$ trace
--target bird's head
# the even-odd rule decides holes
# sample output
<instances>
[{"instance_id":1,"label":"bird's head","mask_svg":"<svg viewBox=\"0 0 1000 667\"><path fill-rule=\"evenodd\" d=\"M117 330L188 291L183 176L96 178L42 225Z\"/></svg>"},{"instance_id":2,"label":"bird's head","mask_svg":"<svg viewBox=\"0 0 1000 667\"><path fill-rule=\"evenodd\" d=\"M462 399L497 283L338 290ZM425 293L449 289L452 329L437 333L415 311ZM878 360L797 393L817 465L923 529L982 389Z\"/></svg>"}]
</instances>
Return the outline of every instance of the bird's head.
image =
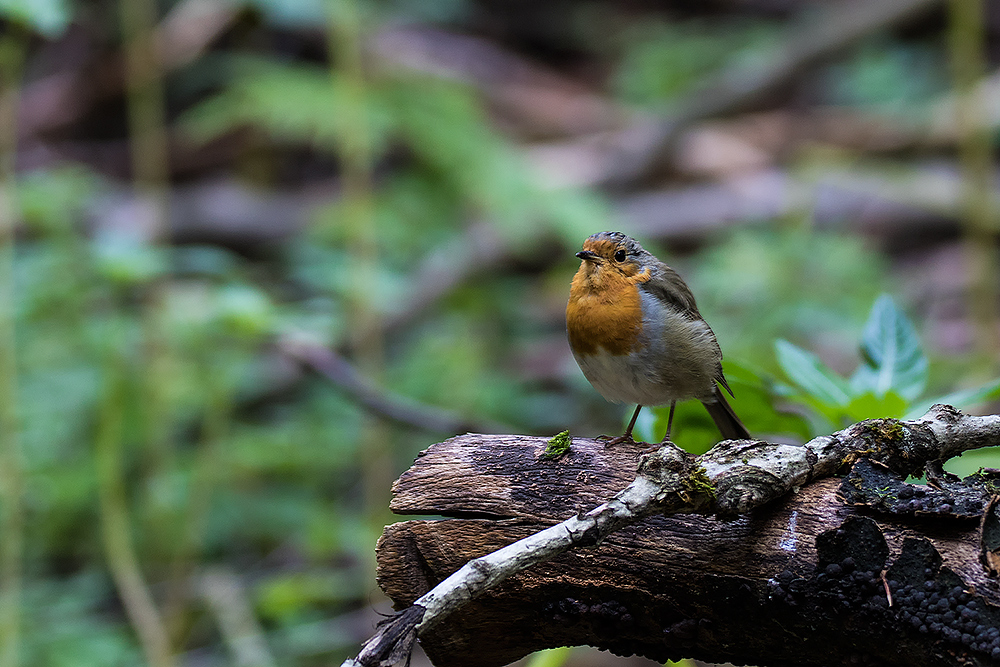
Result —
<instances>
[{"instance_id":1,"label":"bird's head","mask_svg":"<svg viewBox=\"0 0 1000 667\"><path fill-rule=\"evenodd\" d=\"M584 241L582 250L575 255L583 261L579 272L597 277L609 272L616 272L630 278L644 271L652 257L638 242L623 233L615 231L604 231L592 235Z\"/></svg>"}]
</instances>

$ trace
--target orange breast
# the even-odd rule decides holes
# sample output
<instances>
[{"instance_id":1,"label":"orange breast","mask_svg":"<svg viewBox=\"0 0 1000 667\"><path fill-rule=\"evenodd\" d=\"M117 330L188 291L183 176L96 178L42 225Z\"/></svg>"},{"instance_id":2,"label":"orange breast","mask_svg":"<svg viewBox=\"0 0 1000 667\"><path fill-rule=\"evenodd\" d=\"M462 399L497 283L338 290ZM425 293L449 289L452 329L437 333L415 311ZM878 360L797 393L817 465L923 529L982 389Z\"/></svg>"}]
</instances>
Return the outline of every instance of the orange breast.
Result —
<instances>
[{"instance_id":1,"label":"orange breast","mask_svg":"<svg viewBox=\"0 0 1000 667\"><path fill-rule=\"evenodd\" d=\"M603 268L595 271L584 263L574 277L566 313L568 335L570 344L577 355L596 355L600 347L612 355L626 355L635 349L642 327L642 313L637 283L649 280L648 270L629 277L612 268Z\"/></svg>"}]
</instances>

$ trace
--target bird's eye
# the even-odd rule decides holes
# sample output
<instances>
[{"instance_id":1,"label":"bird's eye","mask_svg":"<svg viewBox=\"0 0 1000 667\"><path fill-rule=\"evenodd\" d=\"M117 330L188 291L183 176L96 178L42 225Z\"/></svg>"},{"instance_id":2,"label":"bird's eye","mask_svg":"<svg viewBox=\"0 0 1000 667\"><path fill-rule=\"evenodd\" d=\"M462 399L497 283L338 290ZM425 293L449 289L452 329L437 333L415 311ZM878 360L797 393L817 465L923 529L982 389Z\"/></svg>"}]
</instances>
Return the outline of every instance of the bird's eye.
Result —
<instances>
[{"instance_id":1,"label":"bird's eye","mask_svg":"<svg viewBox=\"0 0 1000 667\"><path fill-rule=\"evenodd\" d=\"M623 249L618 249L615 254L614 258L617 262L621 262L625 261L626 257L626 251Z\"/></svg>"}]
</instances>

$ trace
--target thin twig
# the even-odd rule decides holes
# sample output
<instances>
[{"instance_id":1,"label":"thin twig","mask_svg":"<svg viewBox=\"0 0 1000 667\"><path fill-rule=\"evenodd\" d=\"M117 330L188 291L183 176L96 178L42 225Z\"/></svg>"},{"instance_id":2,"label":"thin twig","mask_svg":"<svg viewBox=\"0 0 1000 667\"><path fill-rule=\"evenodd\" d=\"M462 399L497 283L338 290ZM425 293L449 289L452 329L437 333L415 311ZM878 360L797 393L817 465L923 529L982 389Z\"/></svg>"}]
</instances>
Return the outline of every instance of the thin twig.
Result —
<instances>
[{"instance_id":1,"label":"thin twig","mask_svg":"<svg viewBox=\"0 0 1000 667\"><path fill-rule=\"evenodd\" d=\"M136 190L152 205L153 218L150 238L156 243L166 238L169 170L162 71L152 39L157 8L152 0L119 0L118 7L123 43L131 163ZM121 394L122 361L114 358L120 353L113 350L108 353L112 360L108 365L114 387L109 392L104 409L102 433L98 441L98 456L101 461L102 512L105 542L111 569L149 663L154 667L172 667L174 659L166 626L146 585L130 538L125 490L120 469L121 423L124 398ZM146 408L143 421L147 449L153 456L153 475L170 469L171 461L166 371L169 356L162 329L162 287L157 281L148 286L143 310L146 356L143 377Z\"/></svg>"},{"instance_id":2,"label":"thin twig","mask_svg":"<svg viewBox=\"0 0 1000 667\"><path fill-rule=\"evenodd\" d=\"M888 606L891 608L893 605L893 600L891 592L890 587L886 578L886 571L882 570L880 573L880 579L883 585L885 592Z\"/></svg>"},{"instance_id":3,"label":"thin twig","mask_svg":"<svg viewBox=\"0 0 1000 667\"><path fill-rule=\"evenodd\" d=\"M341 190L337 216L327 219L327 225L335 225L346 236L348 285L345 302L349 325L344 342L365 375L380 381L385 367L384 340L378 292L380 277L379 217L376 213L374 177L373 171L376 157L370 124L371 83L362 63L363 25L356 0L340 0L326 3L328 17L327 32L331 89L339 91L342 97L338 112L341 124L337 147ZM376 516L382 511L385 491L392 478L385 461L392 456L391 438L382 419L365 419L357 435L360 457L364 506L369 515Z\"/></svg>"},{"instance_id":4,"label":"thin twig","mask_svg":"<svg viewBox=\"0 0 1000 667\"><path fill-rule=\"evenodd\" d=\"M98 489L102 536L108 566L128 616L137 634L149 667L172 667L174 663L167 630L143 577L131 538L125 488L121 468L122 429L125 409L124 364L120 347L113 341L106 352L106 388L100 411L95 446L95 458L98 476Z\"/></svg>"},{"instance_id":5,"label":"thin twig","mask_svg":"<svg viewBox=\"0 0 1000 667\"><path fill-rule=\"evenodd\" d=\"M498 433L510 431L509 426L493 421L465 417L437 407L424 404L377 387L367 378L362 375L345 359L325 346L307 341L286 338L278 341L278 348L286 356L321 376L346 392L363 407L400 424L438 433L448 433L481 432Z\"/></svg>"}]
</instances>

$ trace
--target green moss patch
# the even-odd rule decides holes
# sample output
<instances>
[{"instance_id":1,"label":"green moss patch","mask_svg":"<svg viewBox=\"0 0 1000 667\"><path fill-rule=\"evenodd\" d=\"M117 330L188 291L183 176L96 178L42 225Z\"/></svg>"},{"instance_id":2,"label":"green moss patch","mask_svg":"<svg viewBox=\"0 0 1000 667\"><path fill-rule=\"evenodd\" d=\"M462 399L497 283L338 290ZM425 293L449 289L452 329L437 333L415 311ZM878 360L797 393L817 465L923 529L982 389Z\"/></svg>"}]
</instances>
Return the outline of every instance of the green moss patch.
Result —
<instances>
[{"instance_id":1,"label":"green moss patch","mask_svg":"<svg viewBox=\"0 0 1000 667\"><path fill-rule=\"evenodd\" d=\"M571 451L571 438L569 429L555 435L548 441L547 446L541 457L543 459L554 460L562 457Z\"/></svg>"}]
</instances>

